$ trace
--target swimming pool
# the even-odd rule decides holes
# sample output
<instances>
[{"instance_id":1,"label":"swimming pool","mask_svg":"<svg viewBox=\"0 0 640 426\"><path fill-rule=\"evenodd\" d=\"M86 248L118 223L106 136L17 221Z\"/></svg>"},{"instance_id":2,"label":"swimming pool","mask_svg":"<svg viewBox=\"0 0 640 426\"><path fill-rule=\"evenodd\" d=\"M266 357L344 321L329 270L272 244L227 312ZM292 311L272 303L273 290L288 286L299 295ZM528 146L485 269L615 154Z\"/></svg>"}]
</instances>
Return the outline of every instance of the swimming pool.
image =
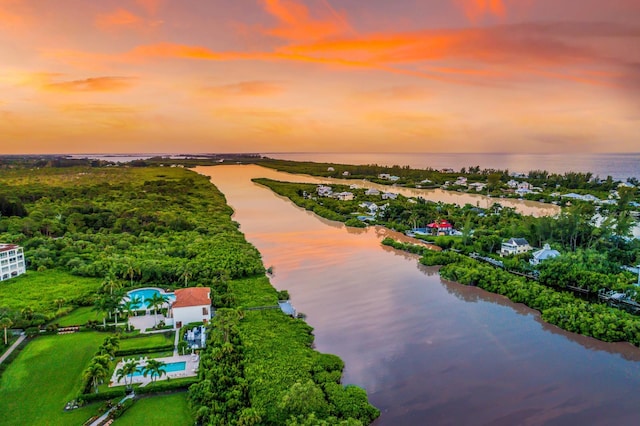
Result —
<instances>
[{"instance_id":1,"label":"swimming pool","mask_svg":"<svg viewBox=\"0 0 640 426\"><path fill-rule=\"evenodd\" d=\"M163 366L163 368L166 372L167 373L182 371L186 370L186 361L182 361L180 362L176 362L168 363ZM138 377L143 375L143 370L138 370L131 376L134 377ZM148 373L148 377L149 375L151 373Z\"/></svg>"},{"instance_id":2,"label":"swimming pool","mask_svg":"<svg viewBox=\"0 0 640 426\"><path fill-rule=\"evenodd\" d=\"M175 295L172 293L167 293L159 289L155 288L145 288L129 291L127 294L127 298L125 298L125 302L127 299L133 300L137 297L139 297L141 301L140 304L133 305L133 309L149 309L145 302L147 300L152 298L154 294L157 294L168 297L170 303L175 301Z\"/></svg>"}]
</instances>

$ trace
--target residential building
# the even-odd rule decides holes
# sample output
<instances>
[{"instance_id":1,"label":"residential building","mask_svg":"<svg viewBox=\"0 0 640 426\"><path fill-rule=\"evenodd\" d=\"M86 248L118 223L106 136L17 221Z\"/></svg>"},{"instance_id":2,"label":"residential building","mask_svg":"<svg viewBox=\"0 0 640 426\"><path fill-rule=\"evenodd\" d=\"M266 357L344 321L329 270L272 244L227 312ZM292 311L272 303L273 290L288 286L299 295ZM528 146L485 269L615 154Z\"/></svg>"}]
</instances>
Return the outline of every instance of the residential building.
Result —
<instances>
[{"instance_id":1,"label":"residential building","mask_svg":"<svg viewBox=\"0 0 640 426\"><path fill-rule=\"evenodd\" d=\"M388 192L384 192L382 195L382 199L384 200L391 199L395 200L397 198L398 194Z\"/></svg>"},{"instance_id":2,"label":"residential building","mask_svg":"<svg viewBox=\"0 0 640 426\"><path fill-rule=\"evenodd\" d=\"M318 185L317 190L318 195L328 197L332 195L332 188L328 186L322 185Z\"/></svg>"},{"instance_id":3,"label":"residential building","mask_svg":"<svg viewBox=\"0 0 640 426\"><path fill-rule=\"evenodd\" d=\"M392 176L389 177L389 180L392 181L396 182L396 181L400 180L400 177L392 175Z\"/></svg>"},{"instance_id":4,"label":"residential building","mask_svg":"<svg viewBox=\"0 0 640 426\"><path fill-rule=\"evenodd\" d=\"M328 167L327 171L329 172L333 172L336 170L332 167Z\"/></svg>"},{"instance_id":5,"label":"residential building","mask_svg":"<svg viewBox=\"0 0 640 426\"><path fill-rule=\"evenodd\" d=\"M211 318L211 308L210 287L193 287L189 288L179 289L175 291L176 300L171 307L172 314L174 321L174 328L180 328L184 325L195 322L202 322L206 324Z\"/></svg>"},{"instance_id":6,"label":"residential building","mask_svg":"<svg viewBox=\"0 0 640 426\"><path fill-rule=\"evenodd\" d=\"M503 256L515 255L525 253L533 249L525 238L510 238L507 242L503 242L499 254Z\"/></svg>"},{"instance_id":7,"label":"residential building","mask_svg":"<svg viewBox=\"0 0 640 426\"><path fill-rule=\"evenodd\" d=\"M485 183L475 182L477 183L472 183L468 185L469 189L475 189L477 193L478 192L482 191L486 188L487 184Z\"/></svg>"},{"instance_id":8,"label":"residential building","mask_svg":"<svg viewBox=\"0 0 640 426\"><path fill-rule=\"evenodd\" d=\"M554 258L560 255L558 251L550 248L549 244L545 244L542 249L533 253L533 258L529 261L533 265L537 265L544 261L548 259Z\"/></svg>"},{"instance_id":9,"label":"residential building","mask_svg":"<svg viewBox=\"0 0 640 426\"><path fill-rule=\"evenodd\" d=\"M350 174L350 172L349 171L345 171L341 174L344 176L349 176Z\"/></svg>"},{"instance_id":10,"label":"residential building","mask_svg":"<svg viewBox=\"0 0 640 426\"><path fill-rule=\"evenodd\" d=\"M390 179L391 176L392 175L384 173L386 174L379 174L378 177L379 179L383 179L386 180Z\"/></svg>"},{"instance_id":11,"label":"residential building","mask_svg":"<svg viewBox=\"0 0 640 426\"><path fill-rule=\"evenodd\" d=\"M337 193L333 195L339 200L344 201L350 201L354 199L354 194L350 192L340 192L342 193Z\"/></svg>"},{"instance_id":12,"label":"residential building","mask_svg":"<svg viewBox=\"0 0 640 426\"><path fill-rule=\"evenodd\" d=\"M369 190L368 188L366 192L365 190L365 195L370 195L368 196L375 195L380 195L380 191L374 188L370 188Z\"/></svg>"},{"instance_id":13,"label":"residential building","mask_svg":"<svg viewBox=\"0 0 640 426\"><path fill-rule=\"evenodd\" d=\"M23 248L19 246L11 244L0 244L0 282L20 275L26 273L26 265L23 252Z\"/></svg>"},{"instance_id":14,"label":"residential building","mask_svg":"<svg viewBox=\"0 0 640 426\"><path fill-rule=\"evenodd\" d=\"M462 176L461 176L457 178L457 179L454 183L454 185L459 185L466 186L467 184L467 178Z\"/></svg>"}]
</instances>

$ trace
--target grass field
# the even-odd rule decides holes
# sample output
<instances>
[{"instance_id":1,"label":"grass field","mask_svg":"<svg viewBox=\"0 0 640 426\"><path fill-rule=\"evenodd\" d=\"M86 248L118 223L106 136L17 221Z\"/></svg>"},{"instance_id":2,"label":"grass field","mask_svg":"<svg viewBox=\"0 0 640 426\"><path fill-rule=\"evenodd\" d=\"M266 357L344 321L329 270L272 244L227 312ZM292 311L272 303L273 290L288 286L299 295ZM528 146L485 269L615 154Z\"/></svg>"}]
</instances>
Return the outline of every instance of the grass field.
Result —
<instances>
[{"instance_id":1,"label":"grass field","mask_svg":"<svg viewBox=\"0 0 640 426\"><path fill-rule=\"evenodd\" d=\"M63 412L65 404L76 396L81 385L82 372L87 365L106 335L101 333L87 333L56 335L39 337L30 342L19 355L8 367L0 380L0 412L2 416L0 422L4 425L79 425L89 418L97 407L93 405L69 412Z\"/></svg>"},{"instance_id":2,"label":"grass field","mask_svg":"<svg viewBox=\"0 0 640 426\"><path fill-rule=\"evenodd\" d=\"M81 307L72 311L71 313L53 321L55 323L57 323L62 327L78 325L83 325L87 323L87 321L92 320L98 321L101 325L103 319L105 315L104 313L95 311L92 307Z\"/></svg>"},{"instance_id":3,"label":"grass field","mask_svg":"<svg viewBox=\"0 0 640 426\"><path fill-rule=\"evenodd\" d=\"M173 394L150 397L140 399L119 418L113 423L117 426L134 426L143 425L166 426L187 426L193 424L186 398L186 392Z\"/></svg>"},{"instance_id":4,"label":"grass field","mask_svg":"<svg viewBox=\"0 0 640 426\"><path fill-rule=\"evenodd\" d=\"M102 279L88 278L75 276L62 271L52 269L40 272L30 271L20 276L2 283L0 287L0 298L2 306L19 311L29 306L33 311L42 313L52 318L58 310L56 300L63 299L67 302L73 299L93 295L100 286Z\"/></svg>"},{"instance_id":5,"label":"grass field","mask_svg":"<svg viewBox=\"0 0 640 426\"><path fill-rule=\"evenodd\" d=\"M160 333L145 335L141 335L142 337L137 337L126 339L122 339L120 342L120 350L127 350L139 348L149 348L164 345L173 344L175 335L173 331L165 333Z\"/></svg>"}]
</instances>

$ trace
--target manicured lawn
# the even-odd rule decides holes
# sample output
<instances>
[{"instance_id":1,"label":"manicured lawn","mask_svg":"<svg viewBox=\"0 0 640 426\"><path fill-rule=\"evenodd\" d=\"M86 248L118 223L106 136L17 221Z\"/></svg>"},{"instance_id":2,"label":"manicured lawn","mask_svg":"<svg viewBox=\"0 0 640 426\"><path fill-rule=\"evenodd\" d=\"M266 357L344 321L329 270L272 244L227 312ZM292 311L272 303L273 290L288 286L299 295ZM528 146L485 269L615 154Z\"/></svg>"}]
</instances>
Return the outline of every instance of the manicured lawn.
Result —
<instances>
[{"instance_id":1,"label":"manicured lawn","mask_svg":"<svg viewBox=\"0 0 640 426\"><path fill-rule=\"evenodd\" d=\"M55 323L57 323L62 327L78 325L83 325L87 323L87 321L92 320L98 321L101 325L105 313L95 311L92 307L81 307L74 310L69 314L53 321Z\"/></svg>"},{"instance_id":2,"label":"manicured lawn","mask_svg":"<svg viewBox=\"0 0 640 426\"><path fill-rule=\"evenodd\" d=\"M173 344L175 335L173 331L166 333L159 333L155 334L141 335L145 337L137 337L126 339L122 339L120 342L120 350L128 350L138 348L149 348L164 345Z\"/></svg>"},{"instance_id":3,"label":"manicured lawn","mask_svg":"<svg viewBox=\"0 0 640 426\"><path fill-rule=\"evenodd\" d=\"M79 425L89 418L96 409L96 405L68 412L63 411L65 404L76 396L80 389L82 372L107 334L86 332L66 335L57 335L37 337L29 343L14 361L10 364L0 380L0 412L2 416L0 422L4 425Z\"/></svg>"},{"instance_id":4,"label":"manicured lawn","mask_svg":"<svg viewBox=\"0 0 640 426\"><path fill-rule=\"evenodd\" d=\"M57 312L58 308L55 300L64 298L65 302L94 294L101 284L102 279L79 277L57 270L47 270L41 272L29 271L25 274L2 283L0 287L0 298L2 306L19 311L27 307L51 317Z\"/></svg>"},{"instance_id":5,"label":"manicured lawn","mask_svg":"<svg viewBox=\"0 0 640 426\"><path fill-rule=\"evenodd\" d=\"M148 397L139 400L118 419L113 423L117 426L134 426L143 425L166 426L186 426L194 424L191 416L187 402L186 393L183 392L174 394Z\"/></svg>"}]
</instances>

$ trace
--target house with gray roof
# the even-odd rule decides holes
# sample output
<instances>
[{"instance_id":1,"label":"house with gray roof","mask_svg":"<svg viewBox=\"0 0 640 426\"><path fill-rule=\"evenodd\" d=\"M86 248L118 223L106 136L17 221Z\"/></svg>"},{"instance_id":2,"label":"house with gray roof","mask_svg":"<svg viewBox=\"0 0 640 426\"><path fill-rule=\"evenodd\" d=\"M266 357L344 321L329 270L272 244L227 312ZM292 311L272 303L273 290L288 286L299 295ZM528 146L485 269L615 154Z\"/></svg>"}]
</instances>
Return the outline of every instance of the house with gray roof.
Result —
<instances>
[{"instance_id":1,"label":"house with gray roof","mask_svg":"<svg viewBox=\"0 0 640 426\"><path fill-rule=\"evenodd\" d=\"M533 249L525 238L510 238L507 242L503 242L499 254L502 256L507 256L520 254L525 253Z\"/></svg>"},{"instance_id":2,"label":"house with gray roof","mask_svg":"<svg viewBox=\"0 0 640 426\"><path fill-rule=\"evenodd\" d=\"M545 244L543 249L537 251L533 253L533 258L529 261L533 265L538 265L542 262L548 259L554 258L560 255L558 251L551 248L549 244Z\"/></svg>"}]
</instances>

